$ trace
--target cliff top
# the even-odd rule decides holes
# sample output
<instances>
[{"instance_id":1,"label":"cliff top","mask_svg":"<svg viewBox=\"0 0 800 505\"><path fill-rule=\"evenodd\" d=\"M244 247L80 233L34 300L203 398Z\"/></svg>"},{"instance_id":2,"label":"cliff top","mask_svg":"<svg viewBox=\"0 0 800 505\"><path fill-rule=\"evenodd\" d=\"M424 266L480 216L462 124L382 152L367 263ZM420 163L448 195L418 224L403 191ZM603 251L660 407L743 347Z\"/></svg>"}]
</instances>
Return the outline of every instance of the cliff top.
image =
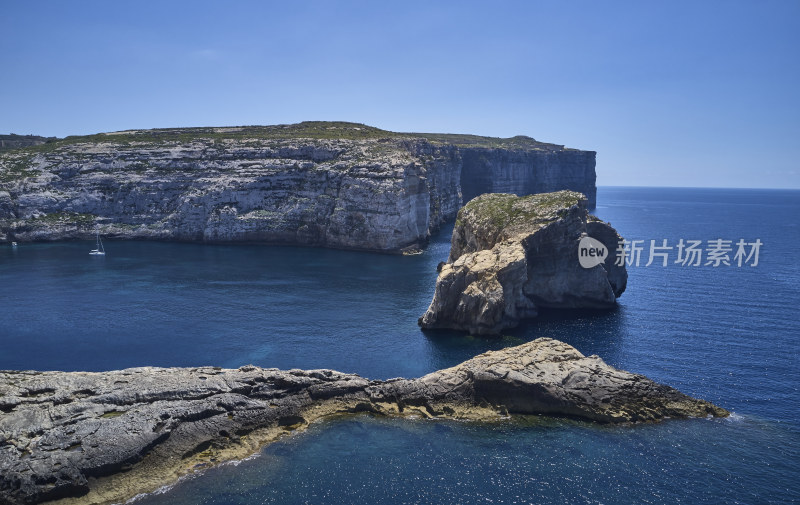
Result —
<instances>
[{"instance_id":1,"label":"cliff top","mask_svg":"<svg viewBox=\"0 0 800 505\"><path fill-rule=\"evenodd\" d=\"M513 194L499 193L487 193L479 196L470 201L459 211L457 223L466 220L470 221L474 226L489 227L498 232L502 229L512 228L515 230L520 227L530 228L531 226L556 220L572 206L580 204L586 205L586 198L583 194L573 191L564 190L556 192L535 194L521 197Z\"/></svg>"},{"instance_id":2,"label":"cliff top","mask_svg":"<svg viewBox=\"0 0 800 505\"><path fill-rule=\"evenodd\" d=\"M536 194L520 197L512 194L500 193L487 193L479 196L466 203L458 212L452 239L449 261L453 262L463 254L491 248L499 242L521 234L530 234L543 227L564 217L573 209L585 216L587 200L583 194L573 191L564 190L556 192Z\"/></svg>"},{"instance_id":3,"label":"cliff top","mask_svg":"<svg viewBox=\"0 0 800 505\"><path fill-rule=\"evenodd\" d=\"M572 150L562 145L540 142L528 136L517 136L509 138L489 137L464 134L426 133L407 133L393 132L358 123L321 121L306 121L302 123L264 126L200 127L148 129L144 130L129 130L78 136L70 136L59 139L49 138L47 143L18 148L33 151L47 151L72 144L112 142L118 143L143 142L149 143L186 142L202 139L213 140L249 140L326 139L366 140L422 138L436 144L447 144L462 147L475 147L513 149Z\"/></svg>"}]
</instances>

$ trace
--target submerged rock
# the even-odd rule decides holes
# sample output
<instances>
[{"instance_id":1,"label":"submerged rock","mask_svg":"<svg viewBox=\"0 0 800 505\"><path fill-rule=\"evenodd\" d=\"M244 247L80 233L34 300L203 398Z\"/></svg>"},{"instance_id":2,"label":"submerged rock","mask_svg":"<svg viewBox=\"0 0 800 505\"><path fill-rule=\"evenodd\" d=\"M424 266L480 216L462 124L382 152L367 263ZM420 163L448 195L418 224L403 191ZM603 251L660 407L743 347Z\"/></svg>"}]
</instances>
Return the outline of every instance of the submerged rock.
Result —
<instances>
[{"instance_id":1,"label":"submerged rock","mask_svg":"<svg viewBox=\"0 0 800 505\"><path fill-rule=\"evenodd\" d=\"M568 189L585 192L593 200L595 189L595 153L537 141L528 137L498 138L458 135L391 132L353 123L331 122L306 122L294 125L140 130L65 138L42 145L0 152L0 243L93 238L96 231L109 238L169 240L200 242L262 242L395 252L418 248L442 223L452 220L465 199L484 192L503 191L521 194Z\"/></svg>"},{"instance_id":2,"label":"submerged rock","mask_svg":"<svg viewBox=\"0 0 800 505\"><path fill-rule=\"evenodd\" d=\"M175 481L182 475L227 460L244 458L278 437L324 416L361 412L424 417L490 419L509 414L541 414L576 417L601 422L655 421L666 417L727 416L728 411L641 376L610 367L597 356L585 357L570 345L551 339L540 339L520 346L484 353L457 366L414 379L371 380L330 370L277 370L248 366L237 369L201 368L139 368L106 372L0 372L0 504L29 504L61 499L63 503L115 503Z\"/></svg>"},{"instance_id":3,"label":"submerged rock","mask_svg":"<svg viewBox=\"0 0 800 505\"><path fill-rule=\"evenodd\" d=\"M537 316L539 308L612 308L627 285L627 272L624 265L616 266L620 236L611 226L588 214L586 196L570 190L519 197L511 194L484 194L470 201L459 212L453 232L449 259L439 270L434 297L428 309L418 322L424 328L447 328L465 330L475 334L497 334L504 329L516 326L520 320ZM605 246L604 260L591 268L583 268L579 261L579 244L583 236L590 236Z\"/></svg>"}]
</instances>

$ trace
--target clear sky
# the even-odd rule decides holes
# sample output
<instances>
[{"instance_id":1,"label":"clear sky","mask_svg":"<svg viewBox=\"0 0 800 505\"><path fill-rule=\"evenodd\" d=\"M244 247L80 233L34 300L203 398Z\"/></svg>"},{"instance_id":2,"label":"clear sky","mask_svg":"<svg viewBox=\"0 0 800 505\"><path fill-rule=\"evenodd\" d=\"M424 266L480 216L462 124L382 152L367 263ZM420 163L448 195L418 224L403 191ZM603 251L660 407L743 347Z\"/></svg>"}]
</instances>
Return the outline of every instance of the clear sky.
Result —
<instances>
[{"instance_id":1,"label":"clear sky","mask_svg":"<svg viewBox=\"0 0 800 505\"><path fill-rule=\"evenodd\" d=\"M505 137L522 134L546 141L597 151L598 185L700 186L800 188L800 1L616 2L596 1L460 2L370 1L359 2L297 1L74 1L1 0L0 17L0 132L64 136L137 128L294 123L304 120L349 120L395 131L453 132Z\"/></svg>"}]
</instances>

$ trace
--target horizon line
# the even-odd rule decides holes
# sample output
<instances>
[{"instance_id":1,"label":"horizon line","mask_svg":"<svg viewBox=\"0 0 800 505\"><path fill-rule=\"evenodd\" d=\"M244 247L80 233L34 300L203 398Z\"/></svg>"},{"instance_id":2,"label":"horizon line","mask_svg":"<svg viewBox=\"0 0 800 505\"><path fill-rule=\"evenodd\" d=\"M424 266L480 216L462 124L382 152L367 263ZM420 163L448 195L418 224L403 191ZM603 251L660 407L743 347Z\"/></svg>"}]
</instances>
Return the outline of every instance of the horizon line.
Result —
<instances>
[{"instance_id":1,"label":"horizon line","mask_svg":"<svg viewBox=\"0 0 800 505\"><path fill-rule=\"evenodd\" d=\"M641 185L596 185L597 188L624 188L661 189L711 189L734 190L750 190L754 189L763 190L786 191L799 191L800 187L788 188L763 187L741 186L679 186Z\"/></svg>"}]
</instances>

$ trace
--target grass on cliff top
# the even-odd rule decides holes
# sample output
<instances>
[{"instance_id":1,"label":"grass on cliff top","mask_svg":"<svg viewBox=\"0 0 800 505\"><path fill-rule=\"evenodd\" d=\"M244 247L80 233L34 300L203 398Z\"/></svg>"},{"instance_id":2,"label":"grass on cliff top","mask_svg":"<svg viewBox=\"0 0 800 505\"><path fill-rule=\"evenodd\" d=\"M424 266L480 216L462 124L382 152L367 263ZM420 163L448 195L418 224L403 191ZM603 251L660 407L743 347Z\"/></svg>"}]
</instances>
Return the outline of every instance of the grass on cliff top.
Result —
<instances>
[{"instance_id":1,"label":"grass on cliff top","mask_svg":"<svg viewBox=\"0 0 800 505\"><path fill-rule=\"evenodd\" d=\"M489 137L465 134L412 133L404 133L399 135L411 137L423 138L437 144L454 145L460 147L474 147L491 148L514 149L536 149L559 150L563 149L572 150L562 145L541 142L530 137L521 135L509 138Z\"/></svg>"},{"instance_id":2,"label":"grass on cliff top","mask_svg":"<svg viewBox=\"0 0 800 505\"><path fill-rule=\"evenodd\" d=\"M520 225L537 222L551 221L558 218L567 209L587 198L583 194L576 192L563 190L557 192L536 194L520 197L512 194L498 193L484 194L470 201L459 211L456 226L460 225L465 216L468 215L479 222L486 222L500 229Z\"/></svg>"},{"instance_id":3,"label":"grass on cliff top","mask_svg":"<svg viewBox=\"0 0 800 505\"><path fill-rule=\"evenodd\" d=\"M383 139L404 139L423 138L435 144L445 144L463 147L503 148L508 149L564 149L562 145L544 143L527 136L519 136L508 138L485 137L474 135L426 133L401 133L388 131L358 123L318 121L308 121L295 124L263 126L213 127L171 128L143 130L132 130L80 136L71 136L55 140L50 139L44 144L14 149L35 152L50 152L60 147L74 144L111 142L123 144L133 142L157 143L173 142L182 143L200 139L213 140L243 140L250 139L275 140L307 138L312 139L344 139L348 140Z\"/></svg>"}]
</instances>

